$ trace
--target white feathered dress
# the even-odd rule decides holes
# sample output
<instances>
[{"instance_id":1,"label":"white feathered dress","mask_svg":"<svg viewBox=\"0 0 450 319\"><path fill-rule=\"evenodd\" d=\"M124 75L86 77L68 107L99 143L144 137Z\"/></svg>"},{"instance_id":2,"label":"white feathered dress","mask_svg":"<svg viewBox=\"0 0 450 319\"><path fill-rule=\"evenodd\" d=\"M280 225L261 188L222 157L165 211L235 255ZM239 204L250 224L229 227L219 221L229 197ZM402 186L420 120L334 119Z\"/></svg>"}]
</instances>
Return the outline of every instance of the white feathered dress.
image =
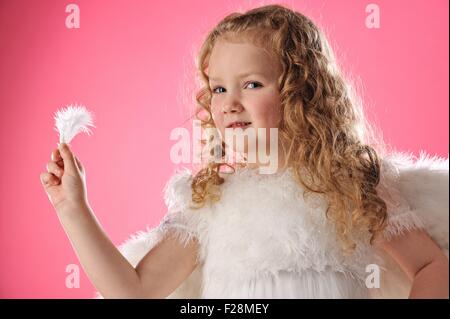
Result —
<instances>
[{"instance_id":1,"label":"white feathered dress","mask_svg":"<svg viewBox=\"0 0 450 319\"><path fill-rule=\"evenodd\" d=\"M344 257L334 227L325 217L326 201L315 193L305 200L302 196L302 187L294 180L291 169L275 174L259 174L257 169L243 169L225 177L225 183L221 185L221 200L198 210L190 208L192 175L189 170L178 171L169 181L165 190L165 200L169 210L158 227L137 233L120 246L120 250L134 267L160 240L169 229L175 230L180 241L185 243L194 236L199 241L198 266L194 271L168 298L407 298L411 284L395 263L386 255L370 246L366 238L360 238L357 249L351 257ZM448 160L429 158L423 155L416 162L408 155L398 153L390 156L382 161L381 181L378 189L388 206L388 227L385 232L386 239L413 228L424 228L448 255ZM379 289L365 283L374 270L368 265L377 265L381 271Z\"/></svg>"}]
</instances>

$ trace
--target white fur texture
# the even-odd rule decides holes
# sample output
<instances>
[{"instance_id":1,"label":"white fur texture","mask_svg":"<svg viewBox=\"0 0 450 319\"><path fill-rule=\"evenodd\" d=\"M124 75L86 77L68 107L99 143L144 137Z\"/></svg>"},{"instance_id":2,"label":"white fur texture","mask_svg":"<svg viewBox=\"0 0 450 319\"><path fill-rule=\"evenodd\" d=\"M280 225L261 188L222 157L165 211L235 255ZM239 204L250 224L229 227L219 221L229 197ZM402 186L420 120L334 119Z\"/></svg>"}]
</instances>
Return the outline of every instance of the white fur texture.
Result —
<instances>
[{"instance_id":1,"label":"white fur texture","mask_svg":"<svg viewBox=\"0 0 450 319\"><path fill-rule=\"evenodd\" d=\"M192 177L188 169L175 174L167 184L165 195L168 212L158 227L136 234L120 247L121 252L135 266L144 255L158 243L169 228L175 230L181 242L186 243L193 235L199 240L198 267L168 298L398 298L406 298L410 286L404 275L388 256L373 249L368 243L366 237L361 237L357 250L351 257L343 257L333 225L325 218L326 201L316 193L303 200L301 187L294 181L291 170L271 175L259 175L256 170L242 170L225 177L220 201L197 210L190 207L191 185ZM442 249L448 251L448 160L429 158L423 155L416 161L409 155L398 153L390 156L382 161L382 176L379 188L380 194L387 202L389 226L385 233L386 240L413 228L425 228ZM364 285L367 275L366 266L374 263L382 267L382 288L368 290Z\"/></svg>"}]
</instances>

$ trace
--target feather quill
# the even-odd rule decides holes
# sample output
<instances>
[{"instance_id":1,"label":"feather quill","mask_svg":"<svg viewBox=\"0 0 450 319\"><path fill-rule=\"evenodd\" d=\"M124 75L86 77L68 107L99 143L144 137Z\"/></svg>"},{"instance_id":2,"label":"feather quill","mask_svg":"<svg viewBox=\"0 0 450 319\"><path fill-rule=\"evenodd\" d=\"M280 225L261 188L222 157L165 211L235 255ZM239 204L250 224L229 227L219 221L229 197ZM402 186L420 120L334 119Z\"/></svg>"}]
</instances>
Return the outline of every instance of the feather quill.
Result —
<instances>
[{"instance_id":1,"label":"feather quill","mask_svg":"<svg viewBox=\"0 0 450 319\"><path fill-rule=\"evenodd\" d=\"M55 121L55 129L59 134L59 143L70 143L71 141L78 133L83 132L90 135L92 132L89 127L95 127L93 124L93 114L86 109L83 105L77 106L79 105L74 106L70 105L65 108L60 109L56 112L54 117Z\"/></svg>"}]
</instances>

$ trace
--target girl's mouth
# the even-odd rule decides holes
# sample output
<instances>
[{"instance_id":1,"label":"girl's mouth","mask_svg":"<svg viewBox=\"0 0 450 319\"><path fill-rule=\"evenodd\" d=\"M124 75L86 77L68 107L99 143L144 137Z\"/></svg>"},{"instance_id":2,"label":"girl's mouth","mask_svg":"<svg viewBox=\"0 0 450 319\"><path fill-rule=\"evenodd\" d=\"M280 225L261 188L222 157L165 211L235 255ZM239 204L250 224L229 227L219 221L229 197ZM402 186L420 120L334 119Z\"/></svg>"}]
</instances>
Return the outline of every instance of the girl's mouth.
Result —
<instances>
[{"instance_id":1,"label":"girl's mouth","mask_svg":"<svg viewBox=\"0 0 450 319\"><path fill-rule=\"evenodd\" d=\"M248 127L251 123L252 122L235 122L231 123L231 124L226 127L228 128L244 128Z\"/></svg>"}]
</instances>

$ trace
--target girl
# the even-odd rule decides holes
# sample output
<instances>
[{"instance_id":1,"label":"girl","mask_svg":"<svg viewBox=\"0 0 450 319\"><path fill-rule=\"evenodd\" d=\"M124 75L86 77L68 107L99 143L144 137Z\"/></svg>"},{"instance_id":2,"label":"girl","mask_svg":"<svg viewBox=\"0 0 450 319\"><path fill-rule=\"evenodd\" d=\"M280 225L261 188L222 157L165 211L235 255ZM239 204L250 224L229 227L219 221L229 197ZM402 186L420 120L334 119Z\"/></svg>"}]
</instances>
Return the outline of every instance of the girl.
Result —
<instances>
[{"instance_id":1,"label":"girl","mask_svg":"<svg viewBox=\"0 0 450 319\"><path fill-rule=\"evenodd\" d=\"M83 165L64 143L53 153L47 172L40 175L43 185L86 272L101 295L106 298L164 298L168 297L217 298L364 298L388 295L390 284L399 284L392 296L398 296L400 288L407 287L410 298L448 298L448 259L434 240L427 234L420 203L408 187L422 185L410 168L408 176L416 178L405 184L401 177L408 173L398 165L407 161L388 154L381 143L370 141L370 129L348 86L341 76L326 39L310 19L283 6L269 5L226 17L209 33L198 55L198 67L204 86L198 93L199 116L205 129L216 128L221 138L220 159L210 160L195 175L186 170L174 175L166 186L165 195L168 212L158 227L135 235L117 250L97 222L87 199ZM255 148L247 142L240 145L226 143L227 128L243 134L252 130L265 132L256 136ZM269 164L252 155L263 146L270 150L270 158L275 160L277 169L269 175L260 171ZM230 152L242 153L247 161L242 165L228 161ZM431 163L444 167L439 176L445 181L445 166L448 162ZM380 280L379 269L388 269ZM278 134L274 140L270 129L275 129Z\"/></svg>"}]
</instances>

